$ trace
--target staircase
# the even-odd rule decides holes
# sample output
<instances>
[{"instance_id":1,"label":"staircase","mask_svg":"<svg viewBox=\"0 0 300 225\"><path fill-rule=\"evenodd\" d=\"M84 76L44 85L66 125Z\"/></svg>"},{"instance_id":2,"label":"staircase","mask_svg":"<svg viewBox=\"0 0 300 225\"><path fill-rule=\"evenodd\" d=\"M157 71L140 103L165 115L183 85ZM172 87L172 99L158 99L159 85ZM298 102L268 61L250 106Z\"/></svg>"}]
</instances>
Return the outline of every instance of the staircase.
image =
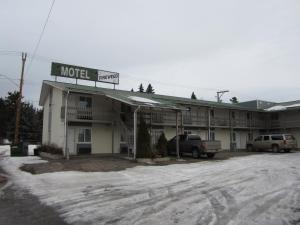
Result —
<instances>
[{"instance_id":1,"label":"staircase","mask_svg":"<svg viewBox=\"0 0 300 225\"><path fill-rule=\"evenodd\" d=\"M131 154L133 149L134 142L134 138L133 125L131 126L130 127L132 121L132 124L133 124L133 121L130 120L126 123L120 118L118 122L119 122L120 128L121 139L120 148L121 151L119 152L123 153L128 152L126 153Z\"/></svg>"}]
</instances>

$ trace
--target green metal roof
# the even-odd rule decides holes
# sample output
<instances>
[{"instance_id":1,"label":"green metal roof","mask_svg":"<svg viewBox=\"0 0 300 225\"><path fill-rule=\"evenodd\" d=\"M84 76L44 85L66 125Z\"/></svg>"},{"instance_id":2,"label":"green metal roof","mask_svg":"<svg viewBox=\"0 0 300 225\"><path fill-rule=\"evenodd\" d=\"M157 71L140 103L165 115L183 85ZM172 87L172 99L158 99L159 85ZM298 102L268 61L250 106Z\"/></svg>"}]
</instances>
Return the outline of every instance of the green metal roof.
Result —
<instances>
[{"instance_id":1,"label":"green metal roof","mask_svg":"<svg viewBox=\"0 0 300 225\"><path fill-rule=\"evenodd\" d=\"M242 106L238 104L222 103L215 102L211 101L199 100L195 100L187 98L171 96L155 94L151 94L121 90L112 89L82 85L46 80L43 83L40 99L40 105L43 105L43 102L46 95L45 93L50 86L66 91L92 94L103 95L108 97L131 105L140 106L159 108L177 109L184 110L190 106L201 106L232 109L252 111L263 111L263 110Z\"/></svg>"}]
</instances>

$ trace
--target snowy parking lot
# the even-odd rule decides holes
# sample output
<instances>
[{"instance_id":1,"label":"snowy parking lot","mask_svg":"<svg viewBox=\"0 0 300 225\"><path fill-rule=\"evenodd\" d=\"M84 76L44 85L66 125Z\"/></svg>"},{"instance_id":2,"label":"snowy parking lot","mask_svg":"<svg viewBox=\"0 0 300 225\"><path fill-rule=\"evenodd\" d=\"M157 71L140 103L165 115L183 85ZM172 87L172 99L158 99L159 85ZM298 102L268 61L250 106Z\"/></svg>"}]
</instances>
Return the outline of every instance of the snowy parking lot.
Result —
<instances>
[{"instance_id":1,"label":"snowy parking lot","mask_svg":"<svg viewBox=\"0 0 300 225\"><path fill-rule=\"evenodd\" d=\"M39 163L43 161L36 157L28 157L12 158L4 155L0 156L0 166L8 173L13 184L20 188L25 189L39 198L41 202L55 209L67 223L74 224L182 224L228 224L232 225L253 224L273 225L300 224L300 152L287 154L264 154L242 157L221 161L209 161L187 164L178 164L166 166L140 166L117 172L59 172L34 175L19 170L18 167L25 163Z\"/></svg>"}]
</instances>

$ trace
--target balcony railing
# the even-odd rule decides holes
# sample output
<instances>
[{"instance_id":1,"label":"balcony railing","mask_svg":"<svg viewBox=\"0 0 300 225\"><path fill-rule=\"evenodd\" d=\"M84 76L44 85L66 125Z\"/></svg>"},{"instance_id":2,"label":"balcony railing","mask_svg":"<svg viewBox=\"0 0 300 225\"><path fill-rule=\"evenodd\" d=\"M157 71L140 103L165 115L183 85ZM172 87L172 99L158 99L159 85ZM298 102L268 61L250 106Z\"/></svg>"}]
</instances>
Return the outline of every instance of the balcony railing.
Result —
<instances>
[{"instance_id":1,"label":"balcony railing","mask_svg":"<svg viewBox=\"0 0 300 225\"><path fill-rule=\"evenodd\" d=\"M271 121L270 123L270 127L273 128L296 128L300 127L300 120L278 120L274 121Z\"/></svg>"},{"instance_id":2,"label":"balcony railing","mask_svg":"<svg viewBox=\"0 0 300 225\"><path fill-rule=\"evenodd\" d=\"M68 107L67 116L68 120L71 121L95 121L112 122L115 117L116 116L114 112L103 112L99 113L93 112L92 108L72 107ZM62 107L61 110L61 118L63 118L64 120L65 114L65 107Z\"/></svg>"}]
</instances>

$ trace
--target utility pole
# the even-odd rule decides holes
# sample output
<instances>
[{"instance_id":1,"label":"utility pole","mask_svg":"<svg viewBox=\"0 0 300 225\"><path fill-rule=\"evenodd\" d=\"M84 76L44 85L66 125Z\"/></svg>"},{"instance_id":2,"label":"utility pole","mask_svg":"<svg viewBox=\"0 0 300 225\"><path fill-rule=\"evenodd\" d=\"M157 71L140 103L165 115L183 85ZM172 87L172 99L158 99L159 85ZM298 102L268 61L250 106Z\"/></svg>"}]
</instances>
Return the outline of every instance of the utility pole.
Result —
<instances>
[{"instance_id":1,"label":"utility pole","mask_svg":"<svg viewBox=\"0 0 300 225\"><path fill-rule=\"evenodd\" d=\"M217 92L217 96L215 97L217 97L217 101L218 103L222 102L221 98L225 92L226 93L230 91L228 90L222 90Z\"/></svg>"},{"instance_id":2,"label":"utility pole","mask_svg":"<svg viewBox=\"0 0 300 225\"><path fill-rule=\"evenodd\" d=\"M22 63L21 76L19 88L19 93L16 104L16 115L15 128L14 139L14 143L16 146L19 142L19 129L20 125L21 111L21 103L22 97L23 83L24 71L26 59L27 57L27 53L23 53L22 51Z\"/></svg>"}]
</instances>

